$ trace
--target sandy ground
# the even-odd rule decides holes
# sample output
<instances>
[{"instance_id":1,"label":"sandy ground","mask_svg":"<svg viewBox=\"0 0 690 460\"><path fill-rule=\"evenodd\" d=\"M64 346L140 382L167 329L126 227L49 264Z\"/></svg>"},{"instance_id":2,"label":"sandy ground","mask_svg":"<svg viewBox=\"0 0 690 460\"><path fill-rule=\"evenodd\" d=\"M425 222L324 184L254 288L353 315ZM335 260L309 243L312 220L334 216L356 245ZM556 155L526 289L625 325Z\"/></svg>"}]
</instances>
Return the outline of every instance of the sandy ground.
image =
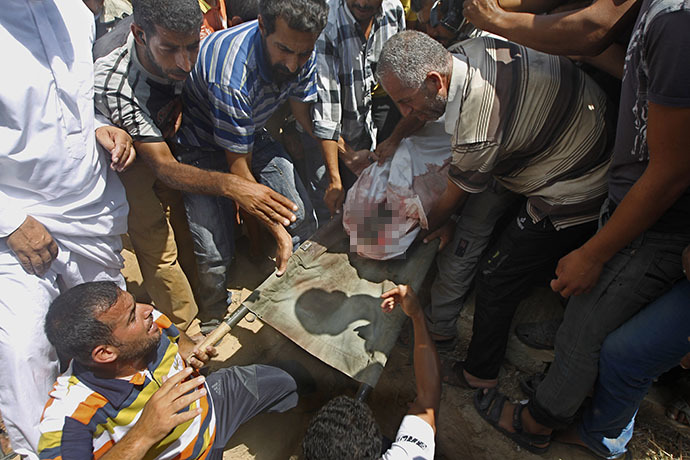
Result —
<instances>
[{"instance_id":1,"label":"sandy ground","mask_svg":"<svg viewBox=\"0 0 690 460\"><path fill-rule=\"evenodd\" d=\"M310 419L325 402L340 394L354 395L359 387L357 383L313 357L269 326L258 320L250 322L246 318L218 345L219 355L211 364L211 368L258 363L279 365L296 374L303 393L299 405L285 414L262 414L242 426L226 447L224 460L279 460L300 458L300 442ZM437 435L436 459L512 459L581 460L594 458L587 453L555 442L546 454L537 456L523 450L494 430L476 413L472 403L473 391L444 385ZM688 458L690 454L690 428L674 423L664 416L664 408L678 392L690 397L690 378L686 375L671 386L656 385L644 403L638 415L635 434L630 445L634 459L655 460ZM398 426L415 394L414 376L409 346L396 345L378 384L367 400L385 436L394 438ZM506 360L500 375L500 389L516 400L524 399L518 384L520 378L542 370L553 357L552 352L538 351L525 346L511 334ZM272 271L272 262L266 258L259 260L247 257L248 245L245 238L238 240L238 252L230 285L236 306ZM520 306L514 324L528 317L533 321L562 315L562 310L556 297L547 288L536 289ZM471 335L473 301L470 297L459 321L460 342L451 357L463 358ZM423 288L420 297L424 302L429 290ZM0 435L0 448L8 448ZM189 332L195 333L196 324ZM425 285L432 279L430 274Z\"/></svg>"},{"instance_id":2,"label":"sandy ground","mask_svg":"<svg viewBox=\"0 0 690 460\"><path fill-rule=\"evenodd\" d=\"M254 459L263 460L300 459L300 441L311 417L329 399L343 393L353 396L359 387L357 383L314 358L269 326L257 320L249 322L245 319L218 346L220 354L213 363L213 367L260 362L285 366L301 375L300 383L305 389L297 408L285 414L262 414L243 426L231 439L224 456L226 460ZM437 437L437 459L568 459L577 460L595 458L587 453L566 445L554 443L546 454L537 456L525 451L498 433L477 414L472 404L473 391L444 385ZM690 430L673 423L663 416L663 408L675 390L663 389L653 391L641 409L635 437L631 444L634 459L682 458L690 445ZM380 381L367 400L386 436L393 439L399 424L415 394L414 376L409 346L398 345L393 350ZM530 349L511 336L506 362L500 375L501 389L517 401L524 398L518 383L520 378L542 370L553 357L553 353ZM231 289L237 302L248 295L271 269L270 261L252 265L247 257L245 246L240 239ZM562 315L562 309L556 297L548 289L536 289L534 293L520 305L515 324L525 317L541 319ZM471 333L473 302L470 298L459 322L460 342L452 356L460 358L464 356ZM428 293L423 290L420 296L423 300Z\"/></svg>"}]
</instances>

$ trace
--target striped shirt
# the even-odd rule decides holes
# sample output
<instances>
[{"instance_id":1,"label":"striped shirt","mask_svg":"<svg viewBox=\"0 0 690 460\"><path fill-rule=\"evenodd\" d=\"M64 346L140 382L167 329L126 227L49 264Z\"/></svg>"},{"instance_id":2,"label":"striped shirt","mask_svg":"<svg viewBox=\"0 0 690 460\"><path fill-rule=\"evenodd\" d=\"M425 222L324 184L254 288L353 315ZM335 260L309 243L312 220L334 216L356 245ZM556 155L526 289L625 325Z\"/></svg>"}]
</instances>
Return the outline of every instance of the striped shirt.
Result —
<instances>
[{"instance_id":1,"label":"striped shirt","mask_svg":"<svg viewBox=\"0 0 690 460\"><path fill-rule=\"evenodd\" d=\"M137 56L133 34L130 31L131 17L122 21L109 33L98 40L94 48L95 64L95 94L94 98L96 109L115 125L127 131L135 141L148 142L160 142L173 136L176 123L182 111L182 89L185 83L165 79L149 73L141 64Z\"/></svg>"},{"instance_id":2,"label":"striped shirt","mask_svg":"<svg viewBox=\"0 0 690 460\"><path fill-rule=\"evenodd\" d=\"M380 52L385 42L396 33L405 29L405 13L399 0L383 0L380 11L376 14L368 39L365 39L361 28L354 18L344 0L329 0L329 15L327 24L316 42L317 56L317 87L318 99L313 108L313 132L318 138L336 140L341 137L354 148L370 148L376 137L376 130L372 116L372 94L377 85L374 74Z\"/></svg>"},{"instance_id":3,"label":"striped shirt","mask_svg":"<svg viewBox=\"0 0 690 460\"><path fill-rule=\"evenodd\" d=\"M130 430L140 417L146 403L161 385L164 377L170 377L183 369L185 365L178 351L179 332L167 317L154 310L155 320L162 332L156 355L146 369L127 379L102 379L73 361L67 371L58 378L45 409L39 428L41 433L38 449L40 459L78 460L101 457ZM202 413L193 419L178 426L147 452L144 459L204 459L213 445L216 423L212 402L207 389L207 395L189 406L188 410L202 408Z\"/></svg>"},{"instance_id":4,"label":"striped shirt","mask_svg":"<svg viewBox=\"0 0 690 460\"><path fill-rule=\"evenodd\" d=\"M452 162L448 177L466 192L475 193L484 191L492 176L508 189L528 197L527 211L535 223L549 217L556 230L596 220L607 191L607 175L615 126L607 118L607 102L604 92L568 59L539 52L496 38L482 37L468 40L456 45L446 111L446 131L452 135Z\"/></svg>"},{"instance_id":5,"label":"striped shirt","mask_svg":"<svg viewBox=\"0 0 690 460\"><path fill-rule=\"evenodd\" d=\"M273 82L268 55L265 51L257 21L252 21L217 32L203 40L196 64L186 82L184 93L184 108L182 125L178 133L178 141L186 145L206 147L218 147L240 154L251 153L255 133L264 126L276 109L289 97L305 102L312 102L316 99L315 76L315 57L313 53L295 79L281 84Z\"/></svg>"}]
</instances>

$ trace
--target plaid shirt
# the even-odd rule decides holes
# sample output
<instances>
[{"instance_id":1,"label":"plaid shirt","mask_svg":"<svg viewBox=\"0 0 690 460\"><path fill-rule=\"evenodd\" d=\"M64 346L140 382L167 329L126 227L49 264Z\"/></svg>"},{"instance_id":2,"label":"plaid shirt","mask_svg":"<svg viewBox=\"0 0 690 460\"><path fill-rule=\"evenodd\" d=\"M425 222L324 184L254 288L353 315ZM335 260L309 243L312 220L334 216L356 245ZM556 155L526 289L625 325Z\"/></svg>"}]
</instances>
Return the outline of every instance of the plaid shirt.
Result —
<instances>
[{"instance_id":1,"label":"plaid shirt","mask_svg":"<svg viewBox=\"0 0 690 460\"><path fill-rule=\"evenodd\" d=\"M317 89L318 99L313 109L313 132L319 138L337 140L341 135L347 143L357 148L368 148L376 138L376 131L372 117L372 93L377 84L374 75L376 65L383 45L391 36L405 29L404 9L398 0L383 0L380 10L375 17L369 37L365 39L361 28L349 10L344 0L329 0L329 14L328 23L316 42L317 56Z\"/></svg>"}]
</instances>

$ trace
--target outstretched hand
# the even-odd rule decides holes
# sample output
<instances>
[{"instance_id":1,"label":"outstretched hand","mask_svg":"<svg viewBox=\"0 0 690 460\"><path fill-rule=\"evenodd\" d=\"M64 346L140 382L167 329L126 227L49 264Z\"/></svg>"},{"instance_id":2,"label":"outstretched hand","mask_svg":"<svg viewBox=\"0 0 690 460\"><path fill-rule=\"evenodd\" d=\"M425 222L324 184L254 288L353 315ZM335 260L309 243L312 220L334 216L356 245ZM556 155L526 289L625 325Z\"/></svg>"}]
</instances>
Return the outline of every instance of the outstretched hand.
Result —
<instances>
[{"instance_id":1,"label":"outstretched hand","mask_svg":"<svg viewBox=\"0 0 690 460\"><path fill-rule=\"evenodd\" d=\"M484 30L490 31L492 30L492 26L505 10L501 8L497 0L465 0L463 4L463 8L462 12L464 17L477 28Z\"/></svg>"},{"instance_id":2,"label":"outstretched hand","mask_svg":"<svg viewBox=\"0 0 690 460\"><path fill-rule=\"evenodd\" d=\"M411 318L422 314L421 306L417 297L413 289L408 285L399 285L381 295L383 299L381 306L384 312L391 312L397 304L399 305L407 316Z\"/></svg>"},{"instance_id":3,"label":"outstretched hand","mask_svg":"<svg viewBox=\"0 0 690 460\"><path fill-rule=\"evenodd\" d=\"M279 193L264 185L244 179L239 176L235 176L236 182L235 192L232 198L244 209L249 213L255 216L266 225L270 228L273 224L278 224L283 226L287 226L296 221L296 216L292 213L298 209L297 205Z\"/></svg>"},{"instance_id":4,"label":"outstretched hand","mask_svg":"<svg viewBox=\"0 0 690 460\"><path fill-rule=\"evenodd\" d=\"M445 224L436 230L424 236L423 241L425 244L438 238L440 241L438 249L439 253L450 241L452 241L455 233L456 225L454 221L448 220Z\"/></svg>"}]
</instances>

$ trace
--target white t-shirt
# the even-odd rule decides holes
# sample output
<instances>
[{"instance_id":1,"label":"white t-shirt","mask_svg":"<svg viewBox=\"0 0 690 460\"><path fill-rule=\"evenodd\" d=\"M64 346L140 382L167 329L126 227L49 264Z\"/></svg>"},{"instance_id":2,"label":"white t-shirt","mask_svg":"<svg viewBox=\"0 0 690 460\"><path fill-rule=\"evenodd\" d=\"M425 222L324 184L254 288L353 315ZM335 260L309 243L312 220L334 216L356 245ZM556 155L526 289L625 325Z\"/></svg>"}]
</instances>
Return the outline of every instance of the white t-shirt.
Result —
<instances>
[{"instance_id":1,"label":"white t-shirt","mask_svg":"<svg viewBox=\"0 0 690 460\"><path fill-rule=\"evenodd\" d=\"M434 433L432 427L426 421L415 415L406 415L403 419L396 435L395 441L390 448L382 455L382 460L432 460L434 457L435 446Z\"/></svg>"}]
</instances>

